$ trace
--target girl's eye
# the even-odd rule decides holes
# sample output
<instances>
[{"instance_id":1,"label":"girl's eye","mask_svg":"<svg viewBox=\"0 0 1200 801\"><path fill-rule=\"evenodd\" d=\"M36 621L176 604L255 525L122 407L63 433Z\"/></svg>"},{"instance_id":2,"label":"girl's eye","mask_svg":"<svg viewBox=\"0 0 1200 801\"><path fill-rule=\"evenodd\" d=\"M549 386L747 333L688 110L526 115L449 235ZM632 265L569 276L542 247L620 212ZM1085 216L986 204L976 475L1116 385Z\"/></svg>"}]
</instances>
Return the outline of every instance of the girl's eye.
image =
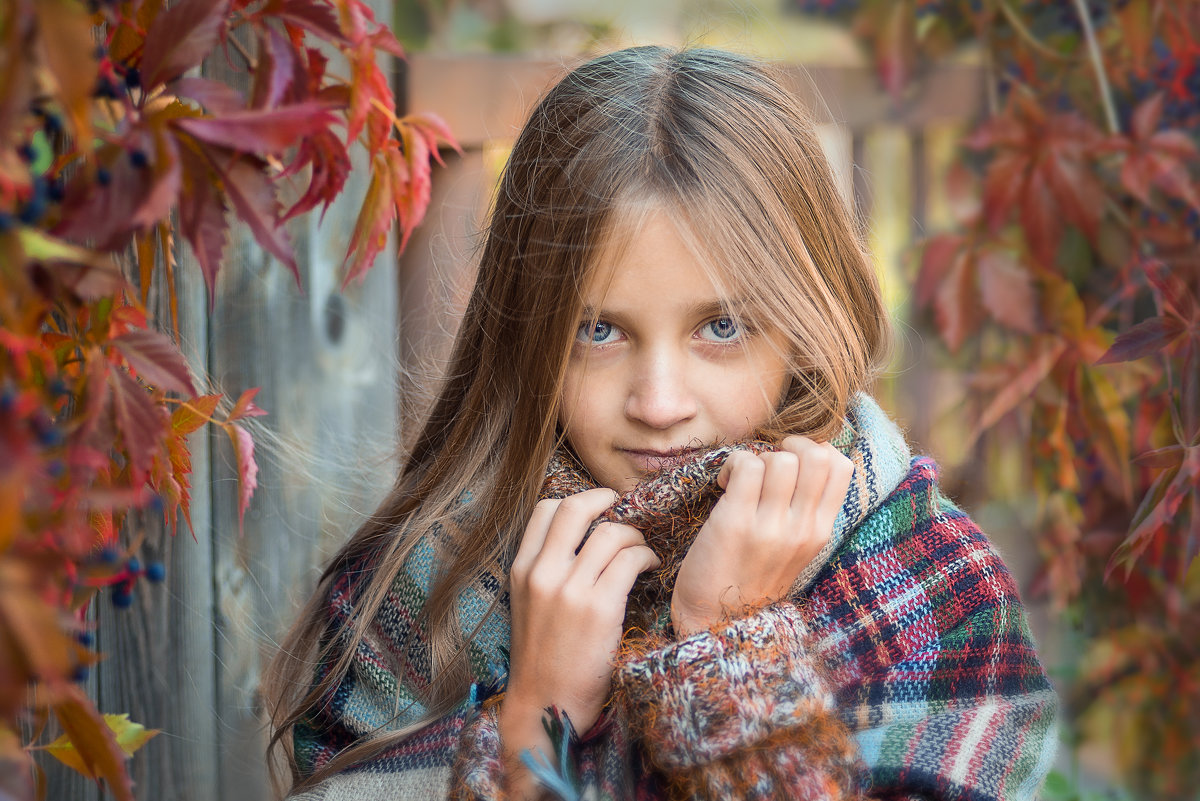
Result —
<instances>
[{"instance_id":1,"label":"girl's eye","mask_svg":"<svg viewBox=\"0 0 1200 801\"><path fill-rule=\"evenodd\" d=\"M704 324L700 331L701 338L711 341L724 342L729 342L741 337L741 330L737 323L730 317L719 317Z\"/></svg>"},{"instance_id":2,"label":"girl's eye","mask_svg":"<svg viewBox=\"0 0 1200 801\"><path fill-rule=\"evenodd\" d=\"M615 340L618 330L612 324L602 321L582 323L578 328L576 338L578 342L594 345L606 344Z\"/></svg>"}]
</instances>

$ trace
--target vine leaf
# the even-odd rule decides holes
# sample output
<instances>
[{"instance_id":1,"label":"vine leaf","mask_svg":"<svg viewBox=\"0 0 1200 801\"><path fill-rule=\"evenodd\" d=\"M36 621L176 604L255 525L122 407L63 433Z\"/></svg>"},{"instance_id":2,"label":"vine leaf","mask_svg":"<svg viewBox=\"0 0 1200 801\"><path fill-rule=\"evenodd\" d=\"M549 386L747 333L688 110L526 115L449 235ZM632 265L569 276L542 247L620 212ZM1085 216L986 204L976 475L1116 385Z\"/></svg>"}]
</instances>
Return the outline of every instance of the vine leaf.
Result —
<instances>
[{"instance_id":1,"label":"vine leaf","mask_svg":"<svg viewBox=\"0 0 1200 801\"><path fill-rule=\"evenodd\" d=\"M151 739L158 734L159 730L147 729L142 725L130 720L128 714L103 714L103 722L113 734L117 745L126 757L130 757ZM45 750L65 765L92 779L100 778L85 761L81 752L68 736L64 734L46 746Z\"/></svg>"},{"instance_id":2,"label":"vine leaf","mask_svg":"<svg viewBox=\"0 0 1200 801\"><path fill-rule=\"evenodd\" d=\"M184 190L181 195L179 209L180 230L192 249L204 278L208 293L210 311L215 305L215 281L221 264L229 230L225 197L211 177L209 167L187 147L180 150L183 169L182 183Z\"/></svg>"},{"instance_id":3,"label":"vine leaf","mask_svg":"<svg viewBox=\"0 0 1200 801\"><path fill-rule=\"evenodd\" d=\"M168 337L156 331L147 329L134 329L112 339L111 343L117 348L140 377L151 385L190 396L195 394L187 364L173 341Z\"/></svg>"},{"instance_id":4,"label":"vine leaf","mask_svg":"<svg viewBox=\"0 0 1200 801\"><path fill-rule=\"evenodd\" d=\"M244 515L257 485L258 468L254 456L254 440L246 429L234 423L227 423L226 427L235 451L239 487L238 510L239 535L244 535Z\"/></svg>"},{"instance_id":5,"label":"vine leaf","mask_svg":"<svg viewBox=\"0 0 1200 801\"><path fill-rule=\"evenodd\" d=\"M1098 365L1136 360L1158 352L1167 347L1187 330L1177 318L1170 316L1160 316L1145 320L1119 335L1112 345L1096 363Z\"/></svg>"},{"instance_id":6,"label":"vine leaf","mask_svg":"<svg viewBox=\"0 0 1200 801\"><path fill-rule=\"evenodd\" d=\"M1151 206L1151 188L1156 187L1166 195L1190 205L1193 209L1200 210L1200 196L1190 178L1188 165L1195 163L1200 154L1200 150L1187 134L1179 130L1158 130L1164 108L1164 95L1160 92L1142 102L1131 116L1130 132L1128 136L1111 137L1104 143L1103 150L1123 152L1125 156L1120 173L1121 185L1144 205Z\"/></svg>"},{"instance_id":7,"label":"vine leaf","mask_svg":"<svg viewBox=\"0 0 1200 801\"><path fill-rule=\"evenodd\" d=\"M228 159L223 166L215 154L210 153L210 163L221 178L227 197L242 221L246 223L258 243L269 253L281 261L294 275L298 286L302 286L299 270L289 236L280 219L280 209L274 186L265 171L265 165L255 157L245 155Z\"/></svg>"},{"instance_id":8,"label":"vine leaf","mask_svg":"<svg viewBox=\"0 0 1200 801\"><path fill-rule=\"evenodd\" d=\"M227 113L217 117L182 118L175 123L178 127L199 140L238 152L247 152L263 155L279 153L294 145L298 139L329 128L337 120L330 105L324 102L307 101L275 108L246 110Z\"/></svg>"},{"instance_id":9,"label":"vine leaf","mask_svg":"<svg viewBox=\"0 0 1200 801\"><path fill-rule=\"evenodd\" d=\"M1009 250L989 248L980 250L976 258L980 294L983 305L996 320L1014 330L1025 333L1033 333L1036 329L1037 298L1029 272Z\"/></svg>"},{"instance_id":10,"label":"vine leaf","mask_svg":"<svg viewBox=\"0 0 1200 801\"><path fill-rule=\"evenodd\" d=\"M1030 354L1022 360L1023 366L1016 370L1012 379L1000 390L981 414L972 439L976 439L981 432L991 427L1007 414L1032 395L1037 386L1048 376L1066 350L1068 344L1059 337L1042 337L1035 340Z\"/></svg>"},{"instance_id":11,"label":"vine leaf","mask_svg":"<svg viewBox=\"0 0 1200 801\"><path fill-rule=\"evenodd\" d=\"M112 391L111 397L117 425L120 432L135 475L134 486L140 485L144 479L139 480L136 475L144 476L150 467L164 432L164 415L145 388L123 370L117 369L109 372L109 380Z\"/></svg>"},{"instance_id":12,"label":"vine leaf","mask_svg":"<svg viewBox=\"0 0 1200 801\"><path fill-rule=\"evenodd\" d=\"M100 714L77 686L72 685L61 688L62 697L54 706L54 711L68 739L74 746L76 754L84 767L84 775L94 778L103 778L109 789L119 801L133 801L132 782L125 768L125 753L119 744L115 732L106 723Z\"/></svg>"},{"instance_id":13,"label":"vine leaf","mask_svg":"<svg viewBox=\"0 0 1200 801\"><path fill-rule=\"evenodd\" d=\"M182 0L156 17L146 34L141 64L143 83L148 89L172 80L197 65L216 47L229 11L230 0Z\"/></svg>"}]
</instances>

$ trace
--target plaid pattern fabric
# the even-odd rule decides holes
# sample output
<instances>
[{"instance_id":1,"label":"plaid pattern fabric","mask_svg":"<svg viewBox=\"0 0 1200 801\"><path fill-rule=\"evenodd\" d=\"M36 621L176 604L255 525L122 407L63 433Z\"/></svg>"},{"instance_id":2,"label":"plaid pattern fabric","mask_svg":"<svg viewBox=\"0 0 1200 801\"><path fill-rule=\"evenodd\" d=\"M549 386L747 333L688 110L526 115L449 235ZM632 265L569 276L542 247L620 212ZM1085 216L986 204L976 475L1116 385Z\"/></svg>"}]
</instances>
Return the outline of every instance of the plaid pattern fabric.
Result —
<instances>
[{"instance_id":1,"label":"plaid pattern fabric","mask_svg":"<svg viewBox=\"0 0 1200 801\"><path fill-rule=\"evenodd\" d=\"M1057 700L1037 659L1013 579L981 531L937 489L935 465L926 458L909 459L901 434L863 395L855 404L859 445L842 443L855 461L858 508L794 602L781 603L677 643L664 638L627 651L616 676L618 704L575 748L587 798L842 798L866 794L877 798L1032 799L1054 756ZM310 772L357 739L418 720L424 709L414 700L429 678L411 670L400 682L388 668L409 637L424 638L411 624L432 571L433 544L417 553L357 653L352 671L322 709L293 735L299 761ZM477 697L378 756L297 797L310 801L376 797L380 788L398 798L454 797L484 799L501 797L495 714L479 714ZM482 687L503 679L507 622L482 630L471 664ZM364 577L351 571L335 585L330 604L333 631L353 617L354 589ZM478 616L502 587L499 581L463 600L463 610Z\"/></svg>"}]
</instances>

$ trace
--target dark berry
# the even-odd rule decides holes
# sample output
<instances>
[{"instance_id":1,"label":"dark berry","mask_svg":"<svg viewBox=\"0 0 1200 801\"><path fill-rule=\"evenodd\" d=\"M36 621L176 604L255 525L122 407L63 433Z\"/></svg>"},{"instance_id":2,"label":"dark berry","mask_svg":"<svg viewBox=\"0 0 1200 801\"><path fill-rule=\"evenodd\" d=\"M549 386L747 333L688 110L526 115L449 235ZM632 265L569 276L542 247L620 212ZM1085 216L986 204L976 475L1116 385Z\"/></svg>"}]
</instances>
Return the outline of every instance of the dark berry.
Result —
<instances>
[{"instance_id":1,"label":"dark berry","mask_svg":"<svg viewBox=\"0 0 1200 801\"><path fill-rule=\"evenodd\" d=\"M120 550L114 546L109 545L103 548L100 553L100 560L105 563L112 564L118 561L121 556Z\"/></svg>"},{"instance_id":2,"label":"dark berry","mask_svg":"<svg viewBox=\"0 0 1200 801\"><path fill-rule=\"evenodd\" d=\"M11 214L0 210L0 233L6 232L12 229L13 225L13 218Z\"/></svg>"},{"instance_id":3,"label":"dark berry","mask_svg":"<svg viewBox=\"0 0 1200 801\"><path fill-rule=\"evenodd\" d=\"M131 89L140 87L140 72L138 68L134 67L131 67L126 70L124 78L126 86Z\"/></svg>"},{"instance_id":4,"label":"dark berry","mask_svg":"<svg viewBox=\"0 0 1200 801\"><path fill-rule=\"evenodd\" d=\"M97 44L93 52L93 57L97 60L103 60L107 55L107 51L106 47L102 44Z\"/></svg>"},{"instance_id":5,"label":"dark berry","mask_svg":"<svg viewBox=\"0 0 1200 801\"><path fill-rule=\"evenodd\" d=\"M165 568L162 562L155 561L148 564L146 568L145 576L150 581L156 583L163 581L166 573Z\"/></svg>"},{"instance_id":6,"label":"dark berry","mask_svg":"<svg viewBox=\"0 0 1200 801\"><path fill-rule=\"evenodd\" d=\"M132 590L125 585L121 585L113 591L111 599L113 606L119 609L129 609L132 605L133 599Z\"/></svg>"},{"instance_id":7,"label":"dark berry","mask_svg":"<svg viewBox=\"0 0 1200 801\"><path fill-rule=\"evenodd\" d=\"M74 669L72 676L72 681L76 683L82 683L86 681L90 675L90 671L88 667L84 665L79 665Z\"/></svg>"},{"instance_id":8,"label":"dark berry","mask_svg":"<svg viewBox=\"0 0 1200 801\"><path fill-rule=\"evenodd\" d=\"M96 181L101 186L108 186L111 181L111 173L106 167L98 167L96 171Z\"/></svg>"},{"instance_id":9,"label":"dark berry","mask_svg":"<svg viewBox=\"0 0 1200 801\"><path fill-rule=\"evenodd\" d=\"M20 221L27 225L35 225L44 215L48 206L47 183L43 177L37 177L33 183L33 190L30 197L23 206L19 214Z\"/></svg>"},{"instance_id":10,"label":"dark berry","mask_svg":"<svg viewBox=\"0 0 1200 801\"><path fill-rule=\"evenodd\" d=\"M47 184L47 196L50 201L57 203L62 202L65 196L65 190L62 181L58 179L50 179Z\"/></svg>"},{"instance_id":11,"label":"dark berry","mask_svg":"<svg viewBox=\"0 0 1200 801\"><path fill-rule=\"evenodd\" d=\"M18 156L26 163L32 163L36 157L36 153L31 143L25 142L20 145L17 149Z\"/></svg>"},{"instance_id":12,"label":"dark berry","mask_svg":"<svg viewBox=\"0 0 1200 801\"><path fill-rule=\"evenodd\" d=\"M101 76L98 80L95 88L93 91L93 95L98 98L102 98L115 99L119 96L116 87L111 79L105 76Z\"/></svg>"},{"instance_id":13,"label":"dark berry","mask_svg":"<svg viewBox=\"0 0 1200 801\"><path fill-rule=\"evenodd\" d=\"M144 150L137 149L130 151L129 156L131 165L138 169L142 169L148 166L148 158Z\"/></svg>"},{"instance_id":14,"label":"dark berry","mask_svg":"<svg viewBox=\"0 0 1200 801\"><path fill-rule=\"evenodd\" d=\"M141 565L139 559L134 556L127 561L126 566L127 571L131 574L139 574L141 571Z\"/></svg>"},{"instance_id":15,"label":"dark berry","mask_svg":"<svg viewBox=\"0 0 1200 801\"><path fill-rule=\"evenodd\" d=\"M79 643L85 647L89 648L93 646L95 642L94 634L89 631L82 631L77 633L76 638Z\"/></svg>"},{"instance_id":16,"label":"dark berry","mask_svg":"<svg viewBox=\"0 0 1200 801\"><path fill-rule=\"evenodd\" d=\"M155 513L162 513L164 509L164 504L162 496L160 494L154 493L150 498L147 505L150 510Z\"/></svg>"},{"instance_id":17,"label":"dark berry","mask_svg":"<svg viewBox=\"0 0 1200 801\"><path fill-rule=\"evenodd\" d=\"M62 131L62 122L60 117L52 113L46 113L43 122L43 130L47 136L54 136Z\"/></svg>"}]
</instances>

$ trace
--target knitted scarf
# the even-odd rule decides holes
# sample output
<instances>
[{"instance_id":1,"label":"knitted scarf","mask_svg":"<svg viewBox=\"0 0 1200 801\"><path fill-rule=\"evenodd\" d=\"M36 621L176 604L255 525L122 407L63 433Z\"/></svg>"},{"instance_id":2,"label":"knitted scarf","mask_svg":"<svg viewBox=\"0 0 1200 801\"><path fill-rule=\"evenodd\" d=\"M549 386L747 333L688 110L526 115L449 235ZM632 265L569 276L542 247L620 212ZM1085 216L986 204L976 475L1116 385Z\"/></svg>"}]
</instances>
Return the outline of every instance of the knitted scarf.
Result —
<instances>
[{"instance_id":1,"label":"knitted scarf","mask_svg":"<svg viewBox=\"0 0 1200 801\"><path fill-rule=\"evenodd\" d=\"M297 758L306 773L326 762L337 739L345 746L376 731L404 728L428 716L421 698L431 684L427 630L413 625L429 595L436 574L438 553L452 545L451 532L438 526L415 547L392 586L388 600L362 642L350 676L328 702L336 708L348 737L337 738L305 725L298 726L294 739ZM670 590L684 554L720 493L714 481L725 459L734 449L762 450L773 446L758 441L720 447L659 474L620 497L602 518L638 527L664 564L637 582L629 604L629 624L644 631L657 630L669 611ZM870 396L859 392L850 402L843 428L831 443L854 463L854 476L829 542L797 580L797 590L807 585L849 532L897 486L909 468L910 451L902 433ZM459 598L457 610L463 637L468 640L471 677L484 695L505 684L510 628L505 571L483 575ZM542 497L562 497L597 486L572 456L561 450L550 461ZM348 632L352 625L356 598L367 576L366 570L347 570L332 587L330 631ZM410 653L403 679L390 668L397 654ZM470 517L469 500L460 510L460 520ZM318 676L331 666L321 665Z\"/></svg>"},{"instance_id":2,"label":"knitted scarf","mask_svg":"<svg viewBox=\"0 0 1200 801\"><path fill-rule=\"evenodd\" d=\"M1013 580L985 537L936 487L936 467L926 458L911 459L903 435L869 396L858 394L849 406L844 427L832 443L854 463L854 476L828 544L797 580L792 595L803 607L785 603L713 632L656 649L620 664L614 681L644 711L631 726L642 747L629 750L617 731L602 735L613 747L592 751L592 767L608 771L615 763L599 764L626 746L625 777L601 777L600 786L628 787L641 756L671 778L670 795L681 797L829 797L827 774L809 780L795 772L821 765L820 744L836 735L853 737L850 753L864 761L873 793L898 797L993 799L1032 798L1053 757L1056 698L1037 659ZM499 799L498 731L479 705L504 684L509 636L508 601L504 571L486 574L458 598L457 613L468 647L473 697L432 723L421 700L430 685L428 633L416 623L436 575L438 552L454 541L449 523L418 542L355 651L350 670L292 735L302 774L319 769L341 750L373 735L424 722L424 727L395 747L325 782L299 798L309 801L379 797L440 797L448 791L453 762L457 798ZM630 619L651 633L665 614L678 565L719 494L712 481L733 448L764 449L765 443L741 443L717 449L643 482L616 502L604 517L638 527L664 564L634 587ZM330 587L328 632L342 638L351 629L370 564L347 569ZM542 493L559 498L595 485L568 453L553 458ZM803 748L771 738L784 731L830 731ZM845 747L824 763L844 767ZM404 675L397 675L398 656L408 653ZM459 520L469 523L469 499ZM332 666L318 665L318 680Z\"/></svg>"}]
</instances>

